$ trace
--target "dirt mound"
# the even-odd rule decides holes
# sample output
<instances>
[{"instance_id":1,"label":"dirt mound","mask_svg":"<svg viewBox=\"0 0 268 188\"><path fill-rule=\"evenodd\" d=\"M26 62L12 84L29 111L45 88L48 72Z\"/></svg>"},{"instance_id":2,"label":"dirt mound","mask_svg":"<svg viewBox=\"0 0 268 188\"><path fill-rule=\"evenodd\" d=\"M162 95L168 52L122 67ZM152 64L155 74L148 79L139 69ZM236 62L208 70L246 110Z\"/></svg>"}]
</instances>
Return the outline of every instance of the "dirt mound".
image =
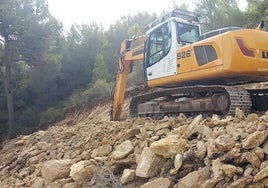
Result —
<instances>
[{"instance_id":1,"label":"dirt mound","mask_svg":"<svg viewBox=\"0 0 268 188\"><path fill-rule=\"evenodd\" d=\"M27 136L21 136L3 143L0 153L0 187L62 187L66 188L85 187L136 187L147 188L160 187L164 188L205 187L268 187L268 139L268 112L261 114L250 114L246 116L237 108L235 117L230 116L222 119L216 115L206 118L201 115L193 117L186 117L182 114L176 117L166 117L161 120L155 120L148 118L128 118L127 113L123 116L127 119L118 123L109 121L110 104L95 107L93 111L78 111L45 131L39 131ZM124 110L128 110L126 105Z\"/></svg>"}]
</instances>

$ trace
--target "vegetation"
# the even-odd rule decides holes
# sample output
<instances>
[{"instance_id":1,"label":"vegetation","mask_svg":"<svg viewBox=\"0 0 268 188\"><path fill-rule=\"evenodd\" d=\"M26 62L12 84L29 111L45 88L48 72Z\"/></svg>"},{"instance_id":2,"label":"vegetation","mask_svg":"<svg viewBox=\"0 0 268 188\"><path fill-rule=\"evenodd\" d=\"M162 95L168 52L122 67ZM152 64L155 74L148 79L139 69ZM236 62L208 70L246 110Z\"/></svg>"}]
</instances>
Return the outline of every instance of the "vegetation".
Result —
<instances>
[{"instance_id":1,"label":"vegetation","mask_svg":"<svg viewBox=\"0 0 268 188\"><path fill-rule=\"evenodd\" d=\"M1 133L13 136L39 128L62 117L66 108L83 105L109 96L113 86L115 77L119 47L122 40L137 35L143 35L145 26L157 16L155 14L139 13L132 16L126 16L121 18L105 30L95 22L88 25L73 25L64 35L62 25L50 14L45 0L0 0L0 70L1 74L0 89L0 111L8 111L8 118L0 116ZM244 11L239 10L236 0L196 0L196 12L201 13L202 32L227 26L242 26L254 29L262 18L268 23L268 0L248 0L248 8ZM130 78L133 85L142 81L142 67L138 65L133 67L133 74Z\"/></svg>"}]
</instances>

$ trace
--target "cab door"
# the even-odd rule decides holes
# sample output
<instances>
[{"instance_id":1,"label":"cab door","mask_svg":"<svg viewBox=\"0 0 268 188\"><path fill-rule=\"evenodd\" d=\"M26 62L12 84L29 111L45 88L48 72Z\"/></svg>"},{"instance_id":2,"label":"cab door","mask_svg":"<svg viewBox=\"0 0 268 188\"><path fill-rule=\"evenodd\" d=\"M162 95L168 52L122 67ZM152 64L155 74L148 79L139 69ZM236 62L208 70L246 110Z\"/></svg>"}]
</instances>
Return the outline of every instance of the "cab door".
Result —
<instances>
[{"instance_id":1,"label":"cab door","mask_svg":"<svg viewBox=\"0 0 268 188\"><path fill-rule=\"evenodd\" d=\"M160 78L177 74L177 58L176 51L177 53L178 44L176 38L176 27L174 22L170 20L170 21L164 23L158 27L148 34L148 38L146 42L145 67L146 73L145 71L145 76L148 81Z\"/></svg>"}]
</instances>

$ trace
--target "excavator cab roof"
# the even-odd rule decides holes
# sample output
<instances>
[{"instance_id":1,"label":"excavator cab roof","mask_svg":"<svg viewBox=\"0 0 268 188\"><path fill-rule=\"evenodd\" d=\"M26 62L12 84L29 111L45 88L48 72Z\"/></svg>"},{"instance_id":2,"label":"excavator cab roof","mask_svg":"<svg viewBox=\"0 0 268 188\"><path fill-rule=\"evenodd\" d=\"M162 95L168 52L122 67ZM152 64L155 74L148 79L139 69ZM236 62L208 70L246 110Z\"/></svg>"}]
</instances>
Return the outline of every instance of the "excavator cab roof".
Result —
<instances>
[{"instance_id":1,"label":"excavator cab roof","mask_svg":"<svg viewBox=\"0 0 268 188\"><path fill-rule=\"evenodd\" d=\"M175 9L153 21L145 27L146 32L147 31L153 28L162 23L171 18L179 18L186 21L190 23L198 23L199 21L200 14L195 13L190 11L179 9Z\"/></svg>"}]
</instances>

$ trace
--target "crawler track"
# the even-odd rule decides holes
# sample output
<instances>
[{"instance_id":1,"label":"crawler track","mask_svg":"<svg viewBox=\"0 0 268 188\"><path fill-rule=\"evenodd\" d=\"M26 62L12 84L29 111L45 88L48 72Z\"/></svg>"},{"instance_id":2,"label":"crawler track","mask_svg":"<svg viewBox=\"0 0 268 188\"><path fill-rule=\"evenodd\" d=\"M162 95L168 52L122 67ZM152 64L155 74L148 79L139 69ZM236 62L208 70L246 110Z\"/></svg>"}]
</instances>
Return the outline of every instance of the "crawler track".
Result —
<instances>
[{"instance_id":1,"label":"crawler track","mask_svg":"<svg viewBox=\"0 0 268 188\"><path fill-rule=\"evenodd\" d=\"M250 112L252 104L250 95L248 91L241 87L212 85L214 86L191 86L181 87L175 88L163 89L153 92L137 96L132 98L130 105L130 115L133 117L140 116L138 115L148 116L160 114L168 114L189 113L195 112L202 113L215 113L227 115L234 115L235 111L237 107L244 111L246 114ZM156 107L152 107L152 106L149 102L160 98L162 97L168 99L169 97L170 101L166 101L160 102L158 100ZM188 102L186 105L185 102L175 102L183 98L187 98ZM145 110L140 111L139 105L143 105ZM170 106L167 105L167 102L169 102Z\"/></svg>"}]
</instances>

